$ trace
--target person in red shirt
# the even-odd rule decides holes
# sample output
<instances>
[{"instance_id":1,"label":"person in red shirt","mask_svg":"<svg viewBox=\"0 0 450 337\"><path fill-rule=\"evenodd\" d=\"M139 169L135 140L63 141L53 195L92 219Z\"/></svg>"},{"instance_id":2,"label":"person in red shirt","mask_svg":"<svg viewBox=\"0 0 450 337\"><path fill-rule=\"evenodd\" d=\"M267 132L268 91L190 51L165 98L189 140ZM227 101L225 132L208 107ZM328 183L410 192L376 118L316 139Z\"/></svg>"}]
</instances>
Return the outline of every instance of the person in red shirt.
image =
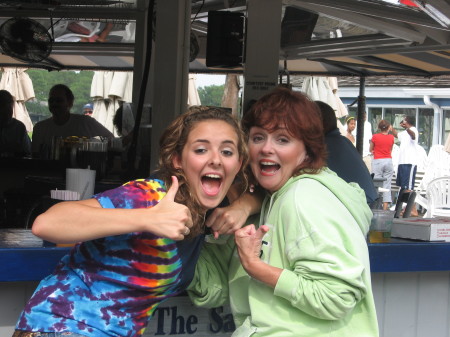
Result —
<instances>
[{"instance_id":1,"label":"person in red shirt","mask_svg":"<svg viewBox=\"0 0 450 337\"><path fill-rule=\"evenodd\" d=\"M392 201L391 190L391 180L394 173L394 169L392 159L392 150L394 143L394 136L389 133L391 124L385 120L381 120L378 125L380 132L373 135L370 141L370 151L373 155L372 170L375 178L385 179L383 182L383 188L390 191L383 192L383 209L387 210Z\"/></svg>"}]
</instances>

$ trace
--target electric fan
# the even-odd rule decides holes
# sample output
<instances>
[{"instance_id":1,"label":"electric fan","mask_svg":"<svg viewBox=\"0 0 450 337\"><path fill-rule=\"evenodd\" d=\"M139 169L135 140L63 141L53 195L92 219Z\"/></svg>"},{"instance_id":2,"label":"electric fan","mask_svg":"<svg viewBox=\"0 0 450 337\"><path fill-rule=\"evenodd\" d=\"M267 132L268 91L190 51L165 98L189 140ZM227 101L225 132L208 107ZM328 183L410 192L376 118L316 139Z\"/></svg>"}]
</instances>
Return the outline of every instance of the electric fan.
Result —
<instances>
[{"instance_id":1,"label":"electric fan","mask_svg":"<svg viewBox=\"0 0 450 337\"><path fill-rule=\"evenodd\" d=\"M19 60L31 63L37 63L47 58L52 50L52 38L47 29L37 21L26 18L13 18L4 22L0 27L0 47L5 54Z\"/></svg>"}]
</instances>

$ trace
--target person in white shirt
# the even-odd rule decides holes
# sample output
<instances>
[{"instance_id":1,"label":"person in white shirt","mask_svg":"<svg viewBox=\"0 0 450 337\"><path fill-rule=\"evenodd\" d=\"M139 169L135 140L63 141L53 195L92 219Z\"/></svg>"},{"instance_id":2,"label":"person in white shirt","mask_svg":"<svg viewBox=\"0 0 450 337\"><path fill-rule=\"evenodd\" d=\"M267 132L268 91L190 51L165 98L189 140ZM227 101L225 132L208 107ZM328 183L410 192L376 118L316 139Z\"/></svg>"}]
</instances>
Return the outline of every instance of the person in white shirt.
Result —
<instances>
[{"instance_id":1,"label":"person in white shirt","mask_svg":"<svg viewBox=\"0 0 450 337\"><path fill-rule=\"evenodd\" d=\"M372 156L370 150L370 141L372 137L372 128L371 123L367 121L367 114L365 111L364 116L364 130L362 158L368 169L371 174L372 172ZM357 137L357 124L355 128L353 131L355 138Z\"/></svg>"},{"instance_id":2,"label":"person in white shirt","mask_svg":"<svg viewBox=\"0 0 450 337\"><path fill-rule=\"evenodd\" d=\"M412 191L414 187L418 161L420 157L418 147L419 132L415 126L415 117L411 116L405 116L399 125L406 130L398 132L391 126L390 130L394 136L399 139L400 143L399 150L398 164L396 185L408 192ZM416 216L418 215L416 207L414 206L411 212L411 216Z\"/></svg>"},{"instance_id":3,"label":"person in white shirt","mask_svg":"<svg viewBox=\"0 0 450 337\"><path fill-rule=\"evenodd\" d=\"M60 137L64 138L72 136L92 138L98 136L113 139L113 134L95 119L89 116L69 113L74 103L74 96L70 88L63 84L57 84L51 88L49 93L48 104L52 117L39 122L34 126L32 138L32 152L34 157L49 158L49 154L54 137Z\"/></svg>"}]
</instances>

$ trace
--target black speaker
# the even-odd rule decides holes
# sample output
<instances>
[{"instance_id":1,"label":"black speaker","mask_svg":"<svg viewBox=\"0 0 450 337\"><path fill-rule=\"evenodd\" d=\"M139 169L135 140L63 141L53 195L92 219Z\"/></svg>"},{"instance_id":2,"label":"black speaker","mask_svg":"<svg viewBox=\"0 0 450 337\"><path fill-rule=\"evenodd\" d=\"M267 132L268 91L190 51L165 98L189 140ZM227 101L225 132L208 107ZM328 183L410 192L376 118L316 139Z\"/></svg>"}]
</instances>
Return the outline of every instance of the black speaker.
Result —
<instances>
[{"instance_id":1,"label":"black speaker","mask_svg":"<svg viewBox=\"0 0 450 337\"><path fill-rule=\"evenodd\" d=\"M209 67L225 67L223 68L241 66L243 62L244 28L244 23L245 21L244 14L240 13L224 11L208 11L207 37L206 58L206 66Z\"/></svg>"},{"instance_id":2,"label":"black speaker","mask_svg":"<svg viewBox=\"0 0 450 337\"><path fill-rule=\"evenodd\" d=\"M281 26L281 40L280 44L282 48L285 47L294 46L306 42L310 41L312 36L313 31L318 19L318 15L310 12L299 9L295 7L289 6L285 8L285 11Z\"/></svg>"}]
</instances>

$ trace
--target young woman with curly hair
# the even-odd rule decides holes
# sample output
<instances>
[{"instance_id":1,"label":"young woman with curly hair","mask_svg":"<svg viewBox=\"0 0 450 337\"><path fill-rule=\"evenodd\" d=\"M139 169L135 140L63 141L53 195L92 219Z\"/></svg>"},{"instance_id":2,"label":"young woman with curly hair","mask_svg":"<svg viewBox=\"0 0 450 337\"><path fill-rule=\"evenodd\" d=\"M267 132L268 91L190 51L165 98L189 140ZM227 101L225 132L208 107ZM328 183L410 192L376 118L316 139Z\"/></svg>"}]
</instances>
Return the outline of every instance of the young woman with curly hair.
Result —
<instances>
[{"instance_id":1,"label":"young woman with curly hair","mask_svg":"<svg viewBox=\"0 0 450 337\"><path fill-rule=\"evenodd\" d=\"M153 175L154 179L140 179L129 182L118 188L97 194L92 199L58 203L36 218L32 228L34 234L46 240L59 243L77 243L68 255L61 260L55 271L41 282L19 318L14 337L27 336L94 336L99 337L122 336L141 336L152 314L161 302L184 291L191 280L205 234L204 218L207 210L217 207L225 197L236 176L245 188L246 180L242 170L247 161L247 152L244 136L236 119L222 109L207 107L193 107L173 121L162 135L158 171Z\"/></svg>"}]
</instances>

